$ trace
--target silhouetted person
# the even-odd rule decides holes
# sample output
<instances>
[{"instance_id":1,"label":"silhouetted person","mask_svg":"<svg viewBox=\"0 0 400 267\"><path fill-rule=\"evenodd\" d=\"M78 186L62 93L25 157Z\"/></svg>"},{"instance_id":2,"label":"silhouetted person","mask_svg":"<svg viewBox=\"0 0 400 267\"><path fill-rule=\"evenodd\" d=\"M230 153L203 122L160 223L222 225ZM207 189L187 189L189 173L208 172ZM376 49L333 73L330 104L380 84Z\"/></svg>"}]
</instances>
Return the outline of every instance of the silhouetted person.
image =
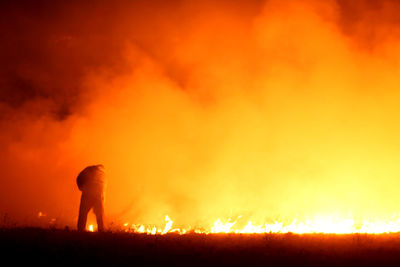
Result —
<instances>
[{"instance_id":1,"label":"silhouetted person","mask_svg":"<svg viewBox=\"0 0 400 267\"><path fill-rule=\"evenodd\" d=\"M77 184L79 188L82 192L79 212L79 216L77 225L78 227L78 231L84 231L86 227L87 216L89 211L93 208L93 210L96 216L98 228L98 231L104 231L104 197L106 182L104 170L104 165L94 165L86 167L83 171L81 171L77 178Z\"/></svg>"}]
</instances>

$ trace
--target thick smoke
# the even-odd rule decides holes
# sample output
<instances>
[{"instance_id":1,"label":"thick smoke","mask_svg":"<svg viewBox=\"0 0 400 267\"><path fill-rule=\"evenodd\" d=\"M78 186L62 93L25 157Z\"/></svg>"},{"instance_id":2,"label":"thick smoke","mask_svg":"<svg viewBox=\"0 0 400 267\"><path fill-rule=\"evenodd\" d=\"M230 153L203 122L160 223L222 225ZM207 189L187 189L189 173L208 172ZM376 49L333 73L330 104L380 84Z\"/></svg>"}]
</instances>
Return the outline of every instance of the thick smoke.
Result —
<instances>
[{"instance_id":1,"label":"thick smoke","mask_svg":"<svg viewBox=\"0 0 400 267\"><path fill-rule=\"evenodd\" d=\"M351 214L358 218L388 216L398 212L400 143L398 139L400 113L398 108L400 77L399 4L393 1L324 1L270 1L168 1L70 2L49 4L33 2L3 4L1 18L1 43L0 140L2 177L0 181L0 212L14 218L17 222L31 224L39 210L69 226L76 220L79 198L75 179L80 170L91 164L103 163L109 180L106 207L109 222L159 223L167 213L178 223L189 225L205 225L219 218L243 216L261 221L273 218L293 218L321 213Z\"/></svg>"}]
</instances>

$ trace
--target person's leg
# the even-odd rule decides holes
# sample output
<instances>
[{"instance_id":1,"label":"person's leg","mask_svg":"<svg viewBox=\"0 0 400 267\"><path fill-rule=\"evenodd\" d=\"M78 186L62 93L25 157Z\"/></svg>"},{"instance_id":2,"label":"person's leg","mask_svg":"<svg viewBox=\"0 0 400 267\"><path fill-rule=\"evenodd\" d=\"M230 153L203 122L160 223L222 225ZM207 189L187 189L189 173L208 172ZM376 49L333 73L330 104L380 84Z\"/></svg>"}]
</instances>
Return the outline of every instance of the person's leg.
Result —
<instances>
[{"instance_id":1,"label":"person's leg","mask_svg":"<svg viewBox=\"0 0 400 267\"><path fill-rule=\"evenodd\" d=\"M99 197L94 204L93 210L96 216L98 228L99 233L104 231L104 202L103 197Z\"/></svg>"},{"instance_id":2,"label":"person's leg","mask_svg":"<svg viewBox=\"0 0 400 267\"><path fill-rule=\"evenodd\" d=\"M90 202L88 197L84 194L82 194L81 199L79 211L79 216L77 225L78 229L78 231L85 231L87 219L88 212L89 212L92 206Z\"/></svg>"}]
</instances>

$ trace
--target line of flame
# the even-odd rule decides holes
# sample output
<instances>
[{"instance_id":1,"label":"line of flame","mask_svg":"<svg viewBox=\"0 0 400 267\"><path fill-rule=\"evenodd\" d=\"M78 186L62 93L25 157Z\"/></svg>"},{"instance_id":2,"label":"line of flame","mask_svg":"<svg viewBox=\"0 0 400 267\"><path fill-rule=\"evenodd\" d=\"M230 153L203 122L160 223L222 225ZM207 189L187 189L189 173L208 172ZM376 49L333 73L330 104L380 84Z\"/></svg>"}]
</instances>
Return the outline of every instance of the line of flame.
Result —
<instances>
[{"instance_id":1,"label":"line of flame","mask_svg":"<svg viewBox=\"0 0 400 267\"><path fill-rule=\"evenodd\" d=\"M158 228L154 226L150 227L140 224L134 224L124 223L124 230L127 232L151 234L150 235L173 233L184 234L190 232L205 234L226 233L254 234L271 233L289 233L289 232L298 234L317 233L325 233L344 234L361 233L372 234L393 233L400 232L400 219L392 221L386 222L376 220L372 221L365 221L357 227L353 219L335 219L328 217L320 217L313 220L308 220L304 222L298 222L297 220L293 220L290 224L286 225L280 222L268 223L257 225L250 221L241 229L234 228L237 222L229 220L225 222L218 218L213 225L208 230L200 229L191 229L173 228L173 222L167 214L165 217L165 227L161 228Z\"/></svg>"}]
</instances>

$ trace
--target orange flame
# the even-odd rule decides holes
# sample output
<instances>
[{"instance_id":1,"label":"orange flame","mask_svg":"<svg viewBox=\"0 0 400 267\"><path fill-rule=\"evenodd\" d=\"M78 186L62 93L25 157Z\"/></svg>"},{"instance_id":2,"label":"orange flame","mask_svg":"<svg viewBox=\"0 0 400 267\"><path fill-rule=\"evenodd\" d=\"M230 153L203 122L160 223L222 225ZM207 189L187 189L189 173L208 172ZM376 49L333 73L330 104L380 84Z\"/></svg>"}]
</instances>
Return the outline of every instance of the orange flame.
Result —
<instances>
[{"instance_id":1,"label":"orange flame","mask_svg":"<svg viewBox=\"0 0 400 267\"><path fill-rule=\"evenodd\" d=\"M225 233L248 234L279 233L313 234L314 233L337 234L352 234L357 233L376 234L400 232L400 217L390 221L382 221L374 219L369 221L364 221L360 224L356 224L353 218L341 218L333 216L317 216L311 220L307 220L303 222L295 220L288 224L276 221L272 223L256 224L249 220L246 225L242 227L237 227L238 220L232 221L231 219L224 221L218 218L209 229L198 229L172 228L173 222L167 214L165 217L165 227L159 228L153 226L149 226L125 223L124 226L126 232L143 233L152 235L173 233L184 234L190 232L201 234L212 234Z\"/></svg>"}]
</instances>

